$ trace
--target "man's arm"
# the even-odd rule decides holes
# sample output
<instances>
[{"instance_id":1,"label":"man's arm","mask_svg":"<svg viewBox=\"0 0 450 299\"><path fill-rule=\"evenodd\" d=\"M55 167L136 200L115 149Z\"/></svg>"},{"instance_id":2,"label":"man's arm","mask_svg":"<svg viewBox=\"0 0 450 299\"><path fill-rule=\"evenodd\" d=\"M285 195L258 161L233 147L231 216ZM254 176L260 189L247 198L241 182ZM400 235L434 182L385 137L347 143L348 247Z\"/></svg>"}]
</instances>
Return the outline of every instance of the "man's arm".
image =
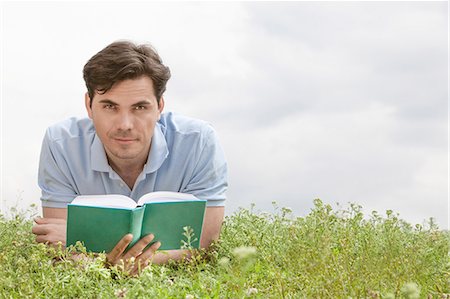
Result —
<instances>
[{"instance_id":1,"label":"man's arm","mask_svg":"<svg viewBox=\"0 0 450 299\"><path fill-rule=\"evenodd\" d=\"M205 214L203 227L202 231L202 235L200 241L200 246L203 248L207 248L213 241L218 239L220 234L221 228L224 218L224 207L223 206L219 207L207 207Z\"/></svg>"},{"instance_id":2,"label":"man's arm","mask_svg":"<svg viewBox=\"0 0 450 299\"><path fill-rule=\"evenodd\" d=\"M43 217L46 218L50 218L67 219L67 209L65 208L55 208L43 207Z\"/></svg>"}]
</instances>

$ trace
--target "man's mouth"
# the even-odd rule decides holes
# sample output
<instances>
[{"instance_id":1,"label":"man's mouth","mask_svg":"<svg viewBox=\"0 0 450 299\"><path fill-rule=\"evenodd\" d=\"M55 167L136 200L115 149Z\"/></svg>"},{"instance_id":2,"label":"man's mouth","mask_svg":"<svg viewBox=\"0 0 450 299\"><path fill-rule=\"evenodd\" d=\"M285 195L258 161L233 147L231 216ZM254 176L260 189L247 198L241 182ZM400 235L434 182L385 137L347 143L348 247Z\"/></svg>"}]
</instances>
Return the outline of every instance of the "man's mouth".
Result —
<instances>
[{"instance_id":1,"label":"man's mouth","mask_svg":"<svg viewBox=\"0 0 450 299\"><path fill-rule=\"evenodd\" d=\"M130 144L136 141L138 139L130 138L114 138L114 142L115 141L120 144Z\"/></svg>"}]
</instances>

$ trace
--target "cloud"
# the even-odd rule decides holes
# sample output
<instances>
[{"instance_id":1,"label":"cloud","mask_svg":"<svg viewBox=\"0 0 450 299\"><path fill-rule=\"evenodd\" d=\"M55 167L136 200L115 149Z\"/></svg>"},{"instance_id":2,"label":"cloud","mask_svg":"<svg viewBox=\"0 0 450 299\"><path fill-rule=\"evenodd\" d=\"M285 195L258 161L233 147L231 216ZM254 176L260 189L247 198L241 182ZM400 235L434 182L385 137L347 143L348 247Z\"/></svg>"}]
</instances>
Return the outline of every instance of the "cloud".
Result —
<instances>
[{"instance_id":1,"label":"cloud","mask_svg":"<svg viewBox=\"0 0 450 299\"><path fill-rule=\"evenodd\" d=\"M227 53L233 62L221 66L222 76L215 75L209 64L198 63L189 67L201 83L193 85L188 74L174 83L175 95L182 99L185 94L196 111L204 109L204 114L213 114L213 119L233 117L247 127L269 126L289 115L301 112L307 113L328 110L338 113L353 109L358 110L375 102L396 106L399 117L410 118L439 119L445 122L446 88L446 19L442 12L443 4L436 4L422 13L423 6L378 4L374 5L320 5L299 2L280 5L262 3L245 4L248 16L236 18L231 31L236 32L238 27L242 31L232 43L233 54Z\"/></svg>"},{"instance_id":2,"label":"cloud","mask_svg":"<svg viewBox=\"0 0 450 299\"><path fill-rule=\"evenodd\" d=\"M445 5L437 4L433 6L411 5L390 6L385 4L324 6L296 3L277 6L265 4L247 5L251 22L244 49L240 51L251 68L251 76L234 90L240 94L238 109L232 105L223 117L233 119L233 128L239 134L227 133L224 138L234 138L236 148L227 148L238 165L231 176L235 189L230 192L232 199L243 198L232 206L248 204L254 201L269 209L272 200L277 199L283 204L296 207L296 211L307 211L313 197L321 197L332 202L358 201L368 208L381 210L391 207L401 212L412 221L420 222L429 215L435 215L443 226L448 212L442 208L447 202L447 94L447 41ZM235 134L242 137L237 142Z\"/></svg>"}]
</instances>

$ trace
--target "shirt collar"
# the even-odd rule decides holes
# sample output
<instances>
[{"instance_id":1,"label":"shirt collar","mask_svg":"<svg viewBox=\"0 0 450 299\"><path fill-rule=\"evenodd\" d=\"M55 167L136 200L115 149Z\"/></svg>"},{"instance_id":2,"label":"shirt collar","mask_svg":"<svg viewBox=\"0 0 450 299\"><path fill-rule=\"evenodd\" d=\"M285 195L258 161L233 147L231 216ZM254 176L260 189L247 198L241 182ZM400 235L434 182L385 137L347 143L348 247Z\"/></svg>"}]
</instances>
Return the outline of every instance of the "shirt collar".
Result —
<instances>
[{"instance_id":1,"label":"shirt collar","mask_svg":"<svg viewBox=\"0 0 450 299\"><path fill-rule=\"evenodd\" d=\"M167 143L164 135L162 131L161 125L158 121L155 126L154 133L152 139L152 143L150 151L147 162L144 167L144 173L150 173L154 172L159 169L169 154Z\"/></svg>"},{"instance_id":2,"label":"shirt collar","mask_svg":"<svg viewBox=\"0 0 450 299\"><path fill-rule=\"evenodd\" d=\"M106 155L103 145L97 134L95 132L93 142L91 146L91 166L92 170L96 171L105 172L109 172L110 168Z\"/></svg>"},{"instance_id":3,"label":"shirt collar","mask_svg":"<svg viewBox=\"0 0 450 299\"><path fill-rule=\"evenodd\" d=\"M150 152L148 156L147 162L144 166L143 173L150 173L154 172L159 169L169 154L167 143L161 127L161 123L156 123L152 139L152 143ZM108 162L104 148L102 143L97 134L95 134L93 142L91 146L91 166L92 170L96 171L105 172L110 172L111 168Z\"/></svg>"}]
</instances>

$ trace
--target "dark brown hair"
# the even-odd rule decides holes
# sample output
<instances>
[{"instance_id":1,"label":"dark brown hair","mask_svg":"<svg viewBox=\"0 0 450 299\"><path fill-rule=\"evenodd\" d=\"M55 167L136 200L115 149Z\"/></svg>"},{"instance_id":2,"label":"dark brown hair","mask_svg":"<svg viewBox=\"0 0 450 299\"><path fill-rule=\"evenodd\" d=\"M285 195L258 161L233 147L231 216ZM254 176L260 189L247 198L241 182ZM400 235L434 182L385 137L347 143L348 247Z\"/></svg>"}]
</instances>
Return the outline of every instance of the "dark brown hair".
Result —
<instances>
[{"instance_id":1,"label":"dark brown hair","mask_svg":"<svg viewBox=\"0 0 450 299\"><path fill-rule=\"evenodd\" d=\"M128 41L117 41L109 45L92 57L85 65L83 71L83 75L88 91L91 107L95 93L103 94L112 88L113 85L121 81L129 79L135 79L142 76L147 76L152 80L156 98L159 106L160 100L166 88L166 84L171 75L168 67L162 64L162 60L153 47L147 44L138 45Z\"/></svg>"}]
</instances>

